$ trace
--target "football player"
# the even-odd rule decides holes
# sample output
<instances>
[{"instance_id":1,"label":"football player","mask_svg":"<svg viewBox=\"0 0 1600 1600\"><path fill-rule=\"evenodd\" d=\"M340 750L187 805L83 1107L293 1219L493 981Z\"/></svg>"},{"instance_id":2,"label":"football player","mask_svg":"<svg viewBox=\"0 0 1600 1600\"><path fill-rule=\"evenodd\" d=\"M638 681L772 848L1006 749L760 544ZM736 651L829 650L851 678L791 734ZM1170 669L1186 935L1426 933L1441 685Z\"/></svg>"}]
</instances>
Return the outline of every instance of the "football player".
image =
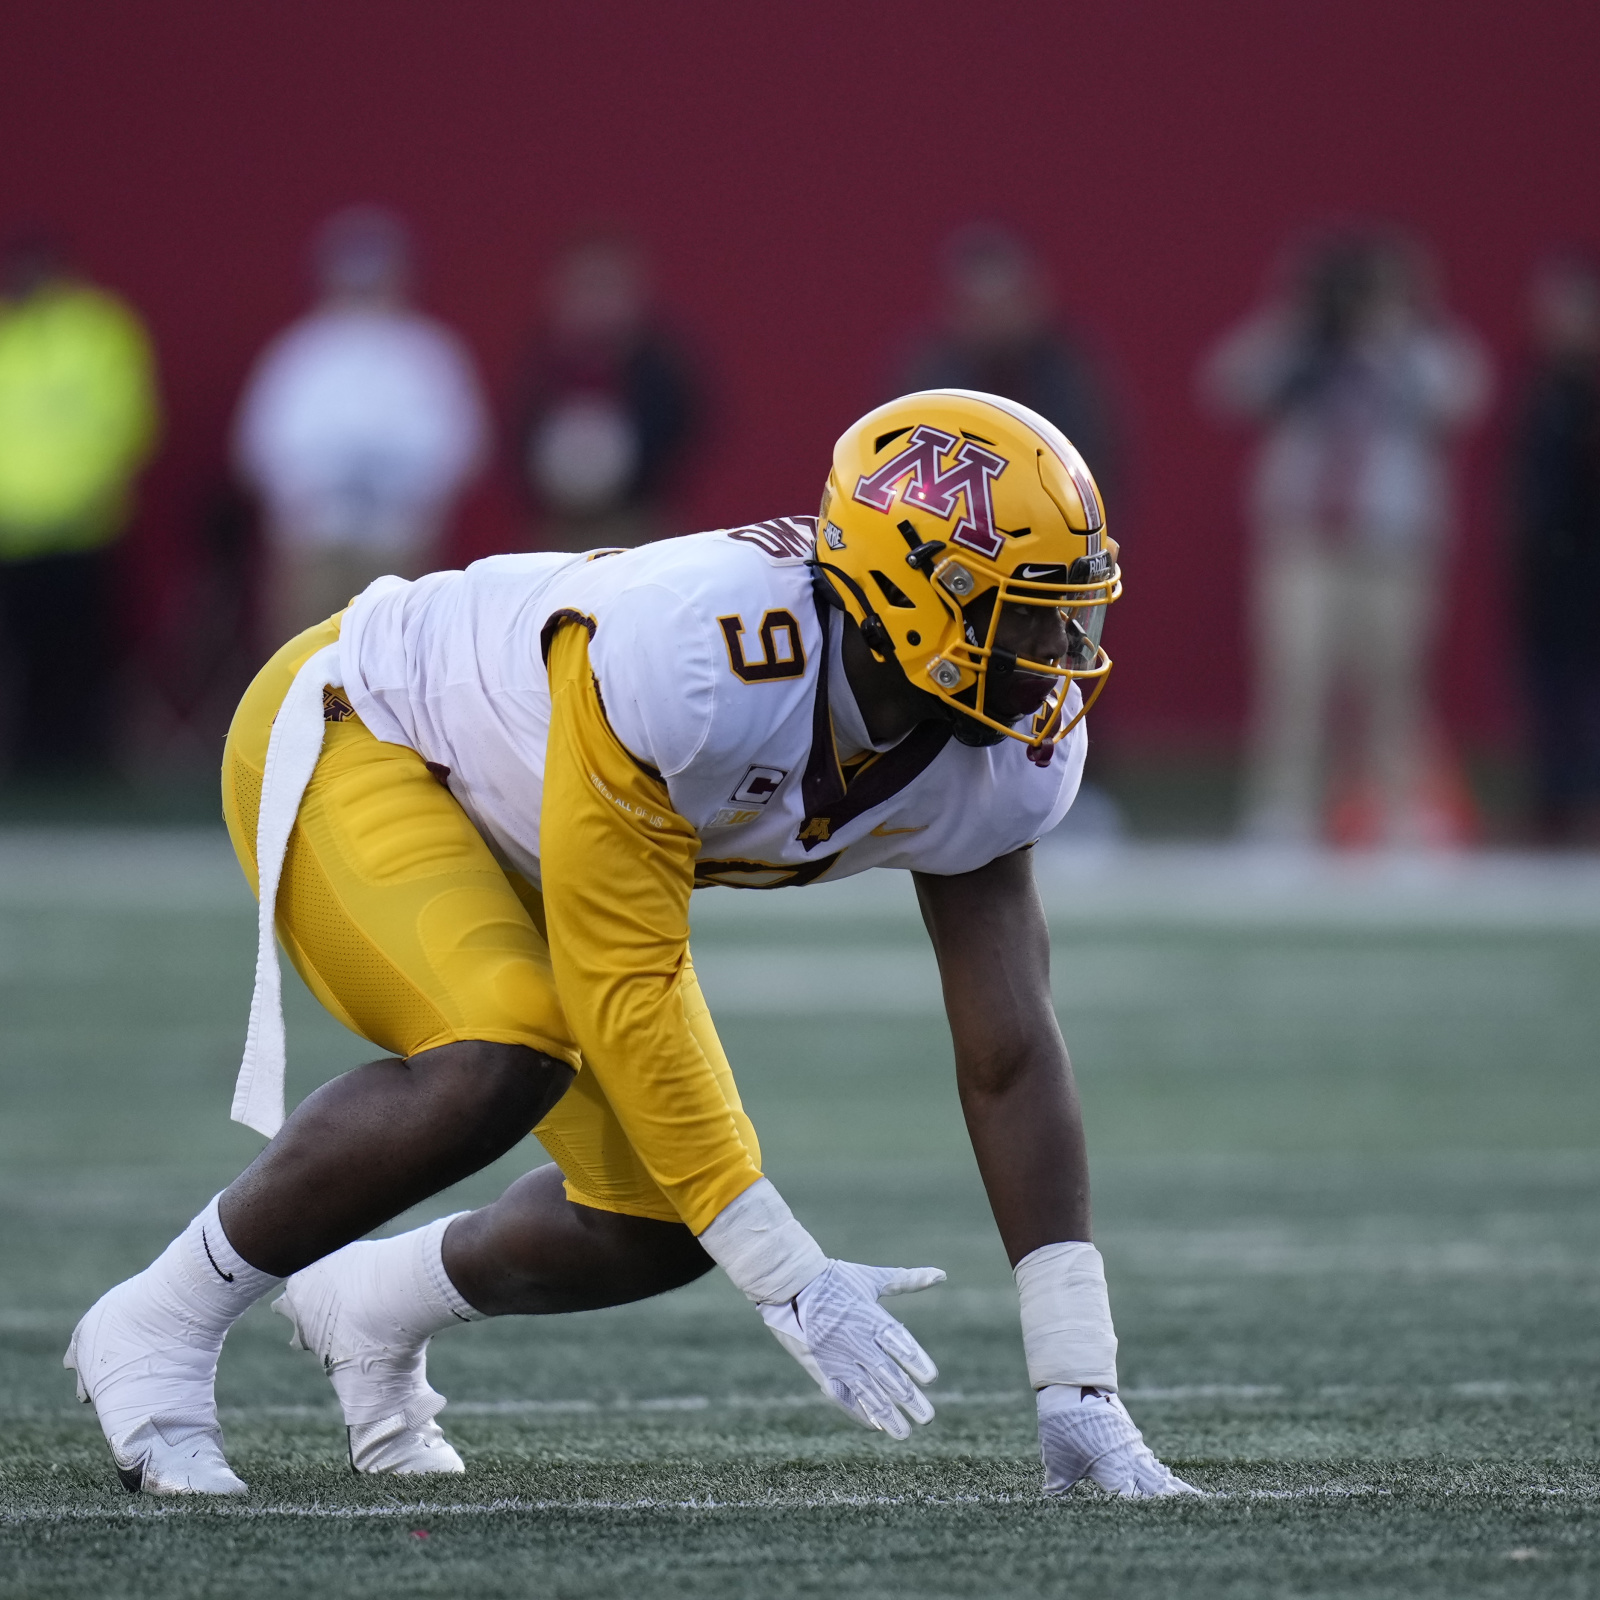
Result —
<instances>
[{"instance_id":1,"label":"football player","mask_svg":"<svg viewBox=\"0 0 1600 1600\"><path fill-rule=\"evenodd\" d=\"M609 553L506 555L410 582L386 578L277 653L244 696L225 747L223 789L227 826L260 905L257 987L233 1114L271 1142L146 1271L107 1292L78 1325L66 1356L130 1490L245 1493L223 1454L213 1383L224 1334L249 1304L288 1281L276 1306L332 1377L358 1473L462 1472L424 1368L431 1335L488 1316L569 1312L654 1296L721 1266L822 1391L858 1422L900 1439L931 1418L932 1360L878 1301L940 1280L937 1268L885 1269L828 1258L762 1171L759 1146L699 989L688 950L689 896L695 885L798 886L882 866L911 870L941 972L963 1114L1018 1290L1049 1494L1088 1478L1123 1496L1193 1493L1152 1455L1117 1395L1116 1348L1101 1258L1091 1240L1084 1130L1048 981L1047 927L1032 879L1030 847L1071 805L1085 756L1084 710L1111 666L1099 639L1122 579L1093 478L1071 444L1041 416L994 396L947 389L910 395L871 412L838 440L820 512ZM283 1120L283 1034L274 933L328 1011L391 1055L326 1083ZM507 1151L531 1129L552 1158L487 1207L381 1241L350 1242Z\"/></svg>"}]
</instances>

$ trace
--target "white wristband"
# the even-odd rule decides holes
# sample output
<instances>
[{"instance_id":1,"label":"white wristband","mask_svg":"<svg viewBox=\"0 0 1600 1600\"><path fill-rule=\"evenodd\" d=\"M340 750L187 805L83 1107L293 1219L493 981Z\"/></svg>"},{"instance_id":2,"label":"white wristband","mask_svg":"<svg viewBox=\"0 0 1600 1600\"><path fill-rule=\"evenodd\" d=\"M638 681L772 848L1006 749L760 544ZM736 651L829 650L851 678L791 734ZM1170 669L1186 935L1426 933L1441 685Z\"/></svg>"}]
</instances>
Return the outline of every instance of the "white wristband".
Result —
<instances>
[{"instance_id":1,"label":"white wristband","mask_svg":"<svg viewBox=\"0 0 1600 1600\"><path fill-rule=\"evenodd\" d=\"M700 1243L748 1299L758 1304L783 1304L790 1300L825 1269L828 1260L811 1235L801 1226L771 1182L763 1177L724 1208L698 1238Z\"/></svg>"},{"instance_id":2,"label":"white wristband","mask_svg":"<svg viewBox=\"0 0 1600 1600\"><path fill-rule=\"evenodd\" d=\"M1117 1390L1116 1358L1117 1342L1112 1324L1102 1259L1096 1247L1086 1242L1064 1242L1041 1247L1021 1260L1014 1271L1020 1294L1023 1338L1030 1382L1036 1390L1055 1383Z\"/></svg>"}]
</instances>

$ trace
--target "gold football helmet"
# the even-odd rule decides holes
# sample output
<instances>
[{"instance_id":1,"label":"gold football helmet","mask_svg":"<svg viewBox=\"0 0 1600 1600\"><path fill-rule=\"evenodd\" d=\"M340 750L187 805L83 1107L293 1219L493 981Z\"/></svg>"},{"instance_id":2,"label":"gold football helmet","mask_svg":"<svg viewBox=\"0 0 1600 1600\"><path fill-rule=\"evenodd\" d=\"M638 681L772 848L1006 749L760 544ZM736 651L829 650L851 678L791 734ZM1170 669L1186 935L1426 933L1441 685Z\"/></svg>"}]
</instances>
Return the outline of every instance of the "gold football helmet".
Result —
<instances>
[{"instance_id":1,"label":"gold football helmet","mask_svg":"<svg viewBox=\"0 0 1600 1600\"><path fill-rule=\"evenodd\" d=\"M1123 593L1117 546L1106 535L1102 502L1091 474L1074 446L1047 420L1020 404L989 394L945 388L907 395L871 411L838 440L818 520L815 565L879 659L895 659L914 686L935 694L950 707L962 742L988 745L1007 735L1027 743L1042 761L1088 710L1113 665L1100 644L1105 608ZM1067 655L1053 663L1023 659L995 644L1004 609L1013 606L1057 608L1067 626ZM1036 714L1011 725L992 714L991 682L1012 672L1057 680ZM1067 721L1065 702L1073 680L1094 681L1081 710Z\"/></svg>"}]
</instances>

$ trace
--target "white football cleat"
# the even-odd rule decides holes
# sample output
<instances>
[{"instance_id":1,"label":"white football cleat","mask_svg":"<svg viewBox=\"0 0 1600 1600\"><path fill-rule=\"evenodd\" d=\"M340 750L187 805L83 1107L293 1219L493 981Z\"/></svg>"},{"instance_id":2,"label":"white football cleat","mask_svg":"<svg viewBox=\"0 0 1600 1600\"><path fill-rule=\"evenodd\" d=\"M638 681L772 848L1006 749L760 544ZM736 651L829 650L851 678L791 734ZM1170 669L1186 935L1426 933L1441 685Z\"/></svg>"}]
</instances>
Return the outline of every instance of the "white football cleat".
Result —
<instances>
[{"instance_id":1,"label":"white football cleat","mask_svg":"<svg viewBox=\"0 0 1600 1600\"><path fill-rule=\"evenodd\" d=\"M425 1365L428 1340L399 1326L365 1296L367 1254L378 1247L373 1241L349 1245L290 1277L272 1309L291 1322L291 1345L318 1355L338 1397L346 1424L350 1465L357 1474L464 1473L464 1462L433 1419L448 1402L427 1383Z\"/></svg>"},{"instance_id":2,"label":"white football cleat","mask_svg":"<svg viewBox=\"0 0 1600 1600\"><path fill-rule=\"evenodd\" d=\"M226 1461L215 1401L215 1378L222 1337L201 1332L177 1307L166 1305L147 1271L111 1289L85 1314L74 1331L62 1364L76 1373L78 1399L94 1406L123 1486L134 1493L243 1495L249 1491Z\"/></svg>"},{"instance_id":3,"label":"white football cleat","mask_svg":"<svg viewBox=\"0 0 1600 1600\"><path fill-rule=\"evenodd\" d=\"M1170 1471L1151 1451L1116 1393L1053 1385L1038 1391L1038 1409L1041 1449L1046 1470L1045 1492L1049 1496L1063 1496L1086 1476L1111 1493L1127 1499L1202 1494Z\"/></svg>"},{"instance_id":4,"label":"white football cleat","mask_svg":"<svg viewBox=\"0 0 1600 1600\"><path fill-rule=\"evenodd\" d=\"M435 1420L427 1418L419 1422L413 1421L414 1413L403 1412L376 1423L349 1426L347 1430L349 1457L353 1471L365 1474L464 1473L464 1463Z\"/></svg>"}]
</instances>

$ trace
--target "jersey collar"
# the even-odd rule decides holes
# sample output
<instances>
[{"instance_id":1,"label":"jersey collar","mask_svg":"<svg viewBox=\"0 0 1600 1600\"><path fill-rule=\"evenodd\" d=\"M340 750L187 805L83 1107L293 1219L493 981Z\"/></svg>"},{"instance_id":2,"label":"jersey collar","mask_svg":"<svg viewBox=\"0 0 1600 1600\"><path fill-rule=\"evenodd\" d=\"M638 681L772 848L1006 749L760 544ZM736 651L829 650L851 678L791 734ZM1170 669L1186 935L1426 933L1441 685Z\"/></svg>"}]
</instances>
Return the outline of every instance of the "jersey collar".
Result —
<instances>
[{"instance_id":1,"label":"jersey collar","mask_svg":"<svg viewBox=\"0 0 1600 1600\"><path fill-rule=\"evenodd\" d=\"M816 590L813 595L823 641L813 705L813 739L802 781L802 802L806 814L796 838L807 852L828 841L839 828L892 798L917 778L939 756L953 732L947 724L924 721L894 745L846 768L839 757L829 685L832 656L832 608Z\"/></svg>"}]
</instances>

